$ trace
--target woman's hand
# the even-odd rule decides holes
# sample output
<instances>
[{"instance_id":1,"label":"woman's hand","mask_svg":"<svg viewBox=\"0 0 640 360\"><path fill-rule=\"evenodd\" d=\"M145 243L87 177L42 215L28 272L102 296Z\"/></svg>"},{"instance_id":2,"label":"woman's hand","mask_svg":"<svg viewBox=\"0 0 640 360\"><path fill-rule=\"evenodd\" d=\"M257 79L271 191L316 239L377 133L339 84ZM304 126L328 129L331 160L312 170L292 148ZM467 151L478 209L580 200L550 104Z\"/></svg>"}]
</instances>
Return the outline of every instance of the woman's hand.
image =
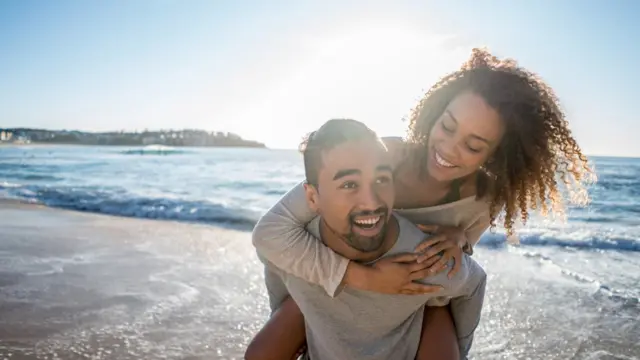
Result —
<instances>
[{"instance_id":1,"label":"woman's hand","mask_svg":"<svg viewBox=\"0 0 640 360\"><path fill-rule=\"evenodd\" d=\"M423 263L430 274L434 274L446 269L448 261L454 258L454 267L448 272L448 277L451 278L459 271L462 260L462 247L468 242L464 231L460 228L456 227L433 225L417 225L419 229L426 233L434 234L415 248L415 252L421 255L417 259L417 263Z\"/></svg>"},{"instance_id":2,"label":"woman's hand","mask_svg":"<svg viewBox=\"0 0 640 360\"><path fill-rule=\"evenodd\" d=\"M372 283L378 287L381 292L397 293L410 295L416 294L435 293L443 288L438 285L430 285L414 282L414 280L423 279L426 265L417 262L418 257L414 254L399 254L401 255L392 256L382 259L374 264L372 267L375 271Z\"/></svg>"},{"instance_id":3,"label":"woman's hand","mask_svg":"<svg viewBox=\"0 0 640 360\"><path fill-rule=\"evenodd\" d=\"M426 264L417 262L418 254L398 254L381 259L371 266L365 266L351 261L345 276L345 284L355 288L374 292L390 294L400 294L413 295L437 292L443 288L438 285L431 285L415 282L413 280L420 280L426 277Z\"/></svg>"}]
</instances>

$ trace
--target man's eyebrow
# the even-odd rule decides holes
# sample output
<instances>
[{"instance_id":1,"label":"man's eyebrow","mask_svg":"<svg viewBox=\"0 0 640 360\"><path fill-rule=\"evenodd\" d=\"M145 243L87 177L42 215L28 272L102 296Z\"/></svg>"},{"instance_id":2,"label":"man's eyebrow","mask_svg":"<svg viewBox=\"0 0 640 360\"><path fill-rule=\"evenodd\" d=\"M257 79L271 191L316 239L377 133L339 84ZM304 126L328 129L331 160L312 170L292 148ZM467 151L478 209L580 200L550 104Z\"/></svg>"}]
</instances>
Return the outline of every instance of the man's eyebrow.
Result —
<instances>
[{"instance_id":1,"label":"man's eyebrow","mask_svg":"<svg viewBox=\"0 0 640 360\"><path fill-rule=\"evenodd\" d=\"M357 169L344 169L337 171L333 178L334 181L347 176L353 175L357 175L361 174L361 171ZM376 167L376 171L380 171L393 172L393 168L389 165L380 165Z\"/></svg>"},{"instance_id":2,"label":"man's eyebrow","mask_svg":"<svg viewBox=\"0 0 640 360\"><path fill-rule=\"evenodd\" d=\"M344 177L352 175L361 174L361 171L357 169L343 169L338 171L337 171L333 178L334 181Z\"/></svg>"}]
</instances>

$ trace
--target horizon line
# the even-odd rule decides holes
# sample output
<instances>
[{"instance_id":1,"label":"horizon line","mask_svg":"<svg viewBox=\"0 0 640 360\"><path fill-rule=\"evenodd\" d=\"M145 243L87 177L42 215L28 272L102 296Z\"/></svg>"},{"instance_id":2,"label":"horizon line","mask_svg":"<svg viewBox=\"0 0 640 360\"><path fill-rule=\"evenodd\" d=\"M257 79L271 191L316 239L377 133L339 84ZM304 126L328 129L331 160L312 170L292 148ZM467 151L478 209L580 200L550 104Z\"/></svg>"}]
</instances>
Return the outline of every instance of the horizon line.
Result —
<instances>
[{"instance_id":1,"label":"horizon line","mask_svg":"<svg viewBox=\"0 0 640 360\"><path fill-rule=\"evenodd\" d=\"M58 129L47 128L29 127L1 127L0 131L3 131L15 129L36 130L51 131L65 131L72 132L95 133L116 133L123 132L127 133L148 132L177 131L201 131L209 133L214 132L224 133L237 135L244 139L241 134L226 131L216 130L209 130L201 128L186 128L176 129L172 128L164 129L152 129L146 128L142 130L138 129L130 130L100 130ZM604 158L608 157L613 158L640 159L640 155L623 155L586 153L585 154L587 157L597 157ZM268 149L273 150L297 150L297 147L277 147L269 146ZM256 142L260 140L252 140Z\"/></svg>"}]
</instances>

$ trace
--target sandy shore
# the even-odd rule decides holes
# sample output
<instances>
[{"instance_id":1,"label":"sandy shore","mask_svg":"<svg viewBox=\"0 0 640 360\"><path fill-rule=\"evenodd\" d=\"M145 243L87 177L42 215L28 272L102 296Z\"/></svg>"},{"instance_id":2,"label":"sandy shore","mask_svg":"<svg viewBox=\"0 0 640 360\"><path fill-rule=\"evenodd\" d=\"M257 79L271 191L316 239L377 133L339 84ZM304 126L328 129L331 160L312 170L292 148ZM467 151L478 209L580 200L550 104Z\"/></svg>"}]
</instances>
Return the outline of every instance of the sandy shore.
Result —
<instances>
[{"instance_id":1,"label":"sandy shore","mask_svg":"<svg viewBox=\"0 0 640 360\"><path fill-rule=\"evenodd\" d=\"M262 296L262 276L247 234L209 226L105 216L51 209L32 205L4 203L0 207L0 359L13 353L12 359L49 359L54 352L61 359L84 359L88 354L98 359L210 359L239 357L249 339L266 314L266 304Z\"/></svg>"},{"instance_id":2,"label":"sandy shore","mask_svg":"<svg viewBox=\"0 0 640 360\"><path fill-rule=\"evenodd\" d=\"M95 215L53 209L32 205L2 202L0 208L0 359L240 359L247 342L266 317L267 306L260 265L256 258L248 233L222 229L211 226ZM602 294L590 284L582 283L535 259L524 257L515 249L479 248L475 257L488 269L489 281L485 310L473 350L474 359L640 359L640 329L638 304L618 301Z\"/></svg>"}]
</instances>

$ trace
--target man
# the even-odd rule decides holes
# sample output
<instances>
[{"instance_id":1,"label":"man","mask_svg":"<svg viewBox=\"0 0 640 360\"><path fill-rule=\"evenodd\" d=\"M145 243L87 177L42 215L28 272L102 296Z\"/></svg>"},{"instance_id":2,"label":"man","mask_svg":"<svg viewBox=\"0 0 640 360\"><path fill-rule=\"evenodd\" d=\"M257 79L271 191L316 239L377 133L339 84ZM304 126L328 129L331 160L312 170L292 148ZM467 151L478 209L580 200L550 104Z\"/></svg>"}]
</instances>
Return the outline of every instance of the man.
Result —
<instances>
[{"instance_id":1,"label":"man","mask_svg":"<svg viewBox=\"0 0 640 360\"><path fill-rule=\"evenodd\" d=\"M276 311L290 295L304 317L308 355L313 360L334 359L414 359L419 345L425 304L440 304L450 298L455 319L464 319L456 324L460 340L461 356L465 359L482 307L486 275L477 263L465 256L459 272L449 280L444 272L424 280L428 283L442 285L442 290L436 294L413 295L390 295L345 288L336 297L331 297L320 287L288 274L265 262L265 278L272 310ZM425 235L407 220L391 212L394 201L393 175L386 149L375 133L363 124L353 120L331 120L310 135L303 147L306 180L305 189L308 203L319 215L306 228L334 251L353 260L369 264L387 256L412 252L424 239ZM271 330L278 330L291 324L284 319L279 326L271 326Z\"/></svg>"}]
</instances>

